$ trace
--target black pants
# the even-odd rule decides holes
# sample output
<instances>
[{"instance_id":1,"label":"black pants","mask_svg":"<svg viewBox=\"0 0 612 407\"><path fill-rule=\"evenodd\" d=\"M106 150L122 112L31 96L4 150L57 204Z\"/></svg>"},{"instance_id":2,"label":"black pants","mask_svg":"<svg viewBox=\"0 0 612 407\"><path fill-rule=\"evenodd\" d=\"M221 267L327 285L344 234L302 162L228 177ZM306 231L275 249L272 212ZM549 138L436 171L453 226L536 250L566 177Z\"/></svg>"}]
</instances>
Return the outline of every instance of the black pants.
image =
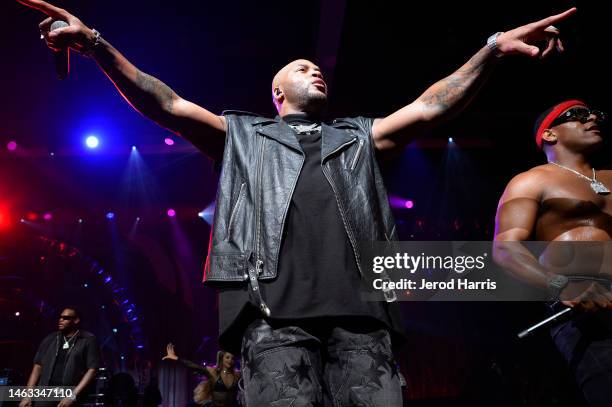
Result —
<instances>
[{"instance_id":1,"label":"black pants","mask_svg":"<svg viewBox=\"0 0 612 407\"><path fill-rule=\"evenodd\" d=\"M393 360L389 333L384 329L365 329L354 326L327 326L302 324L298 327L259 319L250 325L244 334L242 346L242 374L246 407L283 406L299 407L304 406L375 406L396 407L402 405L399 375Z\"/></svg>"},{"instance_id":2,"label":"black pants","mask_svg":"<svg viewBox=\"0 0 612 407\"><path fill-rule=\"evenodd\" d=\"M576 319L567 322L552 330L553 340L568 363L578 385L590 407L608 407L612 405L612 310L603 310L590 314L578 315Z\"/></svg>"}]
</instances>

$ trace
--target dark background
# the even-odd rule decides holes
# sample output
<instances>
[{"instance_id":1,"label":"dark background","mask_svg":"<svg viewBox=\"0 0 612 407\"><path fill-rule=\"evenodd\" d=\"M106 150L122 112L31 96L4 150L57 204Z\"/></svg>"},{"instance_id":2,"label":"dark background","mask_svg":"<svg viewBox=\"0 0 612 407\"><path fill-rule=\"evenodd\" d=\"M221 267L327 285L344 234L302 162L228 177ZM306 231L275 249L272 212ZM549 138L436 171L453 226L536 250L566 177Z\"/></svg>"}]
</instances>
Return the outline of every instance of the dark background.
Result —
<instances>
[{"instance_id":1,"label":"dark background","mask_svg":"<svg viewBox=\"0 0 612 407\"><path fill-rule=\"evenodd\" d=\"M604 88L610 88L607 19L598 1L516 1L503 3L351 1L251 2L109 0L102 2L67 0L56 3L68 9L124 53L138 68L163 80L180 95L211 110L238 109L274 116L269 83L277 70L291 60L304 56L320 64L331 87L328 116L385 116L415 99L431 84L454 71L476 52L493 32L507 30L577 5L578 13L560 27L567 52L542 60L520 57L504 58L476 100L458 117L411 144L400 159L385 165L390 195L414 201L414 209L395 209L402 240L487 240L492 238L496 205L506 183L513 176L545 161L533 142L532 127L537 114L562 99L579 98L605 111L610 111ZM211 227L196 215L214 201L217 180L210 161L190 145L139 116L124 101L92 61L73 54L69 79L56 81L52 57L40 39L37 25L43 16L12 1L2 1L0 87L3 97L0 113L0 369L6 367L18 385L24 382L38 341L55 327L55 319L63 304L79 304L87 316L87 327L101 339L105 363L111 370L156 371L166 343L173 340L181 356L213 363L216 349L217 315L215 293L199 284ZM514 334L544 315L540 304L459 304L403 303L410 344L399 359L408 380L407 398L425 403L495 401L497 405L577 405L576 395L562 361L546 335L519 344ZM87 134L98 134L102 145L95 151L84 149L83 140ZM5 145L12 140L18 143L17 151L9 152ZM168 207L177 210L176 218L166 217ZM174 137L175 146L164 145L165 137ZM111 221L104 217L110 210L116 215ZM52 220L42 220L43 213L52 213Z\"/></svg>"}]
</instances>

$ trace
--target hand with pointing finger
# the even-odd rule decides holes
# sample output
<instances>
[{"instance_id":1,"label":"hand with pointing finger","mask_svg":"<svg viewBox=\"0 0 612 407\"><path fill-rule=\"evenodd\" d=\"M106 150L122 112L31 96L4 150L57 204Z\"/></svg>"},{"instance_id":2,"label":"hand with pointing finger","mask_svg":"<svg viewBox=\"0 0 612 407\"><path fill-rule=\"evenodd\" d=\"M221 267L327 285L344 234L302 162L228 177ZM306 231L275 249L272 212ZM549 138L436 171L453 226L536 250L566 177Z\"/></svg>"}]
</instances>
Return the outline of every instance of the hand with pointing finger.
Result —
<instances>
[{"instance_id":1,"label":"hand with pointing finger","mask_svg":"<svg viewBox=\"0 0 612 407\"><path fill-rule=\"evenodd\" d=\"M528 24L500 34L496 40L496 48L502 55L517 54L523 54L532 57L546 57L555 49L560 52L564 51L563 45L559 37L560 31L553 25L565 20L577 12L575 7L562 13L548 17L539 21ZM546 48L542 51L536 44L546 41Z\"/></svg>"}]
</instances>

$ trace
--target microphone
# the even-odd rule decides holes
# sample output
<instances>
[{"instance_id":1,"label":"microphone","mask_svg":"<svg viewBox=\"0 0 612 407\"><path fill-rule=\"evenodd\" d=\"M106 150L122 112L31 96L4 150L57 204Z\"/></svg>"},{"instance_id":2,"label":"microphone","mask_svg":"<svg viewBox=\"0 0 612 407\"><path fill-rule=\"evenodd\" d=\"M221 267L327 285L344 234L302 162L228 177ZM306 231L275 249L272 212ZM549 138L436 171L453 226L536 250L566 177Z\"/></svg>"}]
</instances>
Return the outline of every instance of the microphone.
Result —
<instances>
[{"instance_id":1,"label":"microphone","mask_svg":"<svg viewBox=\"0 0 612 407\"><path fill-rule=\"evenodd\" d=\"M565 320L573 314L573 308L567 307L549 317L518 333L518 338L522 339L528 336L540 328L547 327L551 325Z\"/></svg>"},{"instance_id":2,"label":"microphone","mask_svg":"<svg viewBox=\"0 0 612 407\"><path fill-rule=\"evenodd\" d=\"M69 64L70 56L69 47L60 51L54 52L54 57L57 75L58 79L62 80L66 78L69 72ZM67 22L61 20L57 20L52 23L50 27L50 31L51 31L70 26Z\"/></svg>"}]
</instances>

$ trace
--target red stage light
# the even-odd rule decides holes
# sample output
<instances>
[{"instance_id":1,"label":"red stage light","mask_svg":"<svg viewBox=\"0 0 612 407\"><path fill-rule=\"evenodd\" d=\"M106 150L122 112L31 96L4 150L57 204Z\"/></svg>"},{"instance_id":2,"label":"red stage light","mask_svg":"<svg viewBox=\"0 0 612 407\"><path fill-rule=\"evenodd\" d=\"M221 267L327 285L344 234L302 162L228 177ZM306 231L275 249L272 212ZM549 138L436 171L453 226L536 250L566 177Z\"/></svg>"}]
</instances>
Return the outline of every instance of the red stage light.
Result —
<instances>
[{"instance_id":1,"label":"red stage light","mask_svg":"<svg viewBox=\"0 0 612 407\"><path fill-rule=\"evenodd\" d=\"M38 218L38 214L37 214L33 212L29 212L26 216L26 219L30 221L36 221Z\"/></svg>"},{"instance_id":2,"label":"red stage light","mask_svg":"<svg viewBox=\"0 0 612 407\"><path fill-rule=\"evenodd\" d=\"M3 230L8 229L8 228L10 224L10 220L7 212L3 210L0 210L0 230Z\"/></svg>"}]
</instances>

